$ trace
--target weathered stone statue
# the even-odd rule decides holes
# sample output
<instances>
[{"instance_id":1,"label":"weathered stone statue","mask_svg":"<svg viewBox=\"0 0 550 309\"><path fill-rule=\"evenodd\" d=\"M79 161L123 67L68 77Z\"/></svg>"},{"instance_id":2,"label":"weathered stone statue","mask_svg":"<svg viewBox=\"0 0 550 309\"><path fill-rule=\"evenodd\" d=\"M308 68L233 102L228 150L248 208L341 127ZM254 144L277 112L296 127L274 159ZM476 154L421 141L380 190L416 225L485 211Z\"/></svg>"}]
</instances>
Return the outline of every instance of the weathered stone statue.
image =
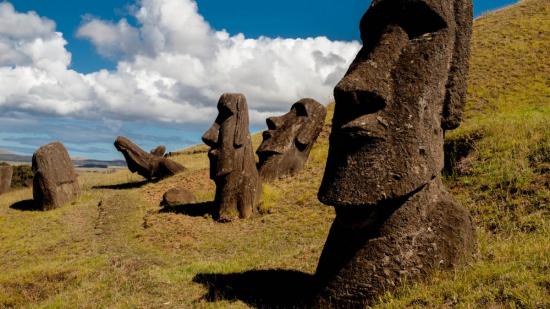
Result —
<instances>
[{"instance_id":1,"label":"weathered stone statue","mask_svg":"<svg viewBox=\"0 0 550 309\"><path fill-rule=\"evenodd\" d=\"M361 21L361 33L364 44L345 76L334 89L336 103L326 170L318 196L322 203L336 207L336 215L315 275L323 287L316 300L318 307L364 307L387 290L391 290L405 281L421 279L436 269L450 268L466 260L475 250L474 228L468 210L457 203L442 185L440 174L443 167L443 145L444 131L458 127L465 101L470 39L472 28L472 4L470 0L374 0Z\"/></svg>"},{"instance_id":2,"label":"weathered stone statue","mask_svg":"<svg viewBox=\"0 0 550 309\"><path fill-rule=\"evenodd\" d=\"M164 156L166 151L166 147L163 145L159 145L159 146L155 148L150 151L150 154L162 157Z\"/></svg>"},{"instance_id":3,"label":"weathered stone statue","mask_svg":"<svg viewBox=\"0 0 550 309\"><path fill-rule=\"evenodd\" d=\"M301 170L305 164L312 148L323 127L326 114L326 109L323 105L312 99L302 99L294 104L289 112L279 117L271 117L266 120L268 128L263 134L263 141L257 151L259 158L259 162L258 167L261 178L266 181L276 179L286 175L293 175Z\"/></svg>"},{"instance_id":4,"label":"weathered stone statue","mask_svg":"<svg viewBox=\"0 0 550 309\"><path fill-rule=\"evenodd\" d=\"M9 191L11 187L12 177L13 173L13 169L12 166L8 165L0 165L0 195Z\"/></svg>"},{"instance_id":5,"label":"weathered stone statue","mask_svg":"<svg viewBox=\"0 0 550 309\"><path fill-rule=\"evenodd\" d=\"M218 103L218 115L213 125L205 133L201 139L210 147L208 154L210 162L210 178L214 180L216 184L215 204L218 211L219 221L226 222L239 218L248 218L255 212L256 206L260 199L261 185L256 167L249 129L249 123L247 102L245 96L241 94L223 94Z\"/></svg>"},{"instance_id":6,"label":"weathered stone statue","mask_svg":"<svg viewBox=\"0 0 550 309\"><path fill-rule=\"evenodd\" d=\"M185 170L185 167L178 163L163 157L160 153L164 154L165 150L160 146L148 153L125 137L119 136L114 143L116 149L123 154L127 163L129 170L133 173L137 173L145 178L149 180L156 178L163 178L175 175Z\"/></svg>"},{"instance_id":7,"label":"weathered stone statue","mask_svg":"<svg viewBox=\"0 0 550 309\"><path fill-rule=\"evenodd\" d=\"M36 205L39 209L46 210L57 208L79 197L81 192L74 167L67 151L61 142L54 142L41 147L34 153L32 160L32 169L34 174L33 185L33 198Z\"/></svg>"}]
</instances>

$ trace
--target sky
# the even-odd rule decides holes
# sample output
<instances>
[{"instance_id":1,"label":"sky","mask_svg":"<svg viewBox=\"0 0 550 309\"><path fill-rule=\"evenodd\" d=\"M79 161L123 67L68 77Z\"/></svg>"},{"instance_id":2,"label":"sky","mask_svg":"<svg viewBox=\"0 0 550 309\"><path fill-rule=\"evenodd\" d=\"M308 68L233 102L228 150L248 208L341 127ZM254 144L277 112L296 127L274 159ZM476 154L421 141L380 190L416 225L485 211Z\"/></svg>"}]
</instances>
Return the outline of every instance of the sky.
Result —
<instances>
[{"instance_id":1,"label":"sky","mask_svg":"<svg viewBox=\"0 0 550 309\"><path fill-rule=\"evenodd\" d=\"M243 92L248 100L252 132L263 129L266 117L286 112L293 103L304 97L311 97L324 104L332 101L332 89L342 76L360 48L358 22L370 3L365 0L288 0L268 1L246 0L219 1L211 0L47 0L0 0L0 150L29 155L42 145L55 140L63 141L72 156L99 159L121 159L112 144L117 135L125 135L147 150L164 143L170 151L200 143L200 137L215 118L217 100L223 92ZM516 2L509 0L474 0L475 16Z\"/></svg>"}]
</instances>

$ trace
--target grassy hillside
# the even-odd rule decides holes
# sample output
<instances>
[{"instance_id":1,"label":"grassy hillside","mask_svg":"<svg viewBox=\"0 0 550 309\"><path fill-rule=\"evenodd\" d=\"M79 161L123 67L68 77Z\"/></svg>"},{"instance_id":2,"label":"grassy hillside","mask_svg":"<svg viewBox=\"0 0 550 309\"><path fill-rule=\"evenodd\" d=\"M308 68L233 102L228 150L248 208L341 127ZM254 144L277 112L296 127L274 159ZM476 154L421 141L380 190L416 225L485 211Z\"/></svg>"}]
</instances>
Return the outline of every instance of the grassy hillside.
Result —
<instances>
[{"instance_id":1,"label":"grassy hillside","mask_svg":"<svg viewBox=\"0 0 550 309\"><path fill-rule=\"evenodd\" d=\"M326 158L331 111L327 123L304 171L295 177L264 186L262 214L249 220L227 224L216 223L205 211L213 197L214 185L208 178L208 162L201 146L174 158L189 168L186 173L155 183L146 183L138 176L122 170L112 174L86 173L79 175L84 195L73 204L48 212L29 211L26 200L32 197L31 190L23 188L0 197L0 307L65 308L141 307L148 308L242 308L272 304L284 306L292 303L293 297L306 291L334 216L334 210L319 203L316 197ZM402 288L397 293L384 295L376 307L385 308L422 307L550 308L550 2L546 0L531 0L478 19L475 24L467 116L461 128L448 134L447 143L452 164L446 172L446 183L457 199L470 209L478 226L479 254L470 266L455 271L435 274L430 280ZM175 186L187 187L196 194L199 204L163 213L158 206L162 193Z\"/></svg>"}]
</instances>

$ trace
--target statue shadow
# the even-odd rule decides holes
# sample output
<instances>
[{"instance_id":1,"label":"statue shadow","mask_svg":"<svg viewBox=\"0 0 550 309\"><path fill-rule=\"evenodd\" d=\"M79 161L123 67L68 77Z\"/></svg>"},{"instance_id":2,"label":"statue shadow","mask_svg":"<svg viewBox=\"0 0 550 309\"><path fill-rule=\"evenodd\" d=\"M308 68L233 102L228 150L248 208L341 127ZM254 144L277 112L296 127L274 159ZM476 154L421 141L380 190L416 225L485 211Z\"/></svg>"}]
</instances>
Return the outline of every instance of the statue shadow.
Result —
<instances>
[{"instance_id":1,"label":"statue shadow","mask_svg":"<svg viewBox=\"0 0 550 309\"><path fill-rule=\"evenodd\" d=\"M273 269L275 270L257 270L240 273L224 274L198 274L193 278L193 282L199 283L208 288L208 292L202 298L209 302L214 302L224 300L239 300L244 302L251 306L258 308L309 308L317 289L313 275L297 271Z\"/></svg>"},{"instance_id":2,"label":"statue shadow","mask_svg":"<svg viewBox=\"0 0 550 309\"><path fill-rule=\"evenodd\" d=\"M186 204L174 206L164 206L158 213L169 213L180 214L195 217L202 217L208 215L214 216L215 210L215 204L212 200L208 202L194 203L190 204Z\"/></svg>"},{"instance_id":3,"label":"statue shadow","mask_svg":"<svg viewBox=\"0 0 550 309\"><path fill-rule=\"evenodd\" d=\"M135 189L140 188L150 183L156 183L160 181L162 179L154 179L152 180L146 180L134 182L124 183L120 184L108 185L93 186L92 189L98 189L117 190L124 190Z\"/></svg>"},{"instance_id":4,"label":"statue shadow","mask_svg":"<svg viewBox=\"0 0 550 309\"><path fill-rule=\"evenodd\" d=\"M27 200L23 200L15 203L10 206L11 209L22 211L42 211L34 201L33 199L29 199Z\"/></svg>"}]
</instances>

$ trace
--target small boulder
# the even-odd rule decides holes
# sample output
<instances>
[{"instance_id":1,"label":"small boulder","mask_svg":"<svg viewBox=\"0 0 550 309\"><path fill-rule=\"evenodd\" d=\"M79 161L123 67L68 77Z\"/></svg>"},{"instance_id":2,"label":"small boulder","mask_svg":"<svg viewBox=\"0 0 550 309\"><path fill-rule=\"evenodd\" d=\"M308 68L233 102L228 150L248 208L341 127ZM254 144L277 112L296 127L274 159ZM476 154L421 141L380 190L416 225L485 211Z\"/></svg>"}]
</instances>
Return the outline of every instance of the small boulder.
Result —
<instances>
[{"instance_id":1,"label":"small boulder","mask_svg":"<svg viewBox=\"0 0 550 309\"><path fill-rule=\"evenodd\" d=\"M12 179L13 169L11 166L7 165L4 165L0 166L0 195L4 193L8 192L11 186Z\"/></svg>"},{"instance_id":2,"label":"small boulder","mask_svg":"<svg viewBox=\"0 0 550 309\"><path fill-rule=\"evenodd\" d=\"M81 192L74 167L67 151L61 142L54 142L41 147L34 153L32 160L32 169L34 173L33 186L33 197L38 208L44 210L48 210L57 208L79 197Z\"/></svg>"},{"instance_id":3,"label":"small boulder","mask_svg":"<svg viewBox=\"0 0 550 309\"><path fill-rule=\"evenodd\" d=\"M188 204L195 202L195 197L192 192L186 189L180 188L173 188L165 193L163 196L163 199L160 206L167 207L171 207Z\"/></svg>"}]
</instances>

